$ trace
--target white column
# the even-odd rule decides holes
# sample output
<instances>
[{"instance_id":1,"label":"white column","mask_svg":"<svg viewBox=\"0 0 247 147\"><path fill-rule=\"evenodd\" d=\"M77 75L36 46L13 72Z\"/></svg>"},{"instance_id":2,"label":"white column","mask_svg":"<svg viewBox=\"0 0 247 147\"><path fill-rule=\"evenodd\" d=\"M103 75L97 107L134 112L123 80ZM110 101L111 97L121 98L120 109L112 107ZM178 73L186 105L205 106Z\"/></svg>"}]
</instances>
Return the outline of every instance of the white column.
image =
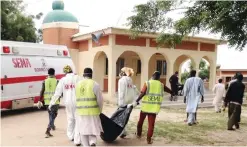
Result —
<instances>
[{"instance_id":1,"label":"white column","mask_svg":"<svg viewBox=\"0 0 247 147\"><path fill-rule=\"evenodd\" d=\"M212 62L211 64L210 62L210 70L209 85L209 86L210 91L213 87L216 81L216 62Z\"/></svg>"},{"instance_id":2,"label":"white column","mask_svg":"<svg viewBox=\"0 0 247 147\"><path fill-rule=\"evenodd\" d=\"M150 47L150 39L146 39L146 47Z\"/></svg>"},{"instance_id":3,"label":"white column","mask_svg":"<svg viewBox=\"0 0 247 147\"><path fill-rule=\"evenodd\" d=\"M148 81L150 77L148 77L149 69L148 65L149 67L149 58L143 58L141 61L141 82L140 89L142 89L142 87L146 81Z\"/></svg>"},{"instance_id":4,"label":"white column","mask_svg":"<svg viewBox=\"0 0 247 147\"><path fill-rule=\"evenodd\" d=\"M109 46L114 46L115 45L115 41L116 35L112 34L113 35L109 35Z\"/></svg>"},{"instance_id":5,"label":"white column","mask_svg":"<svg viewBox=\"0 0 247 147\"><path fill-rule=\"evenodd\" d=\"M108 64L109 62L108 71L108 95L110 99L115 99L116 95L116 89L115 91L116 85L116 60L113 56L112 54L111 57L108 57Z\"/></svg>"}]
</instances>

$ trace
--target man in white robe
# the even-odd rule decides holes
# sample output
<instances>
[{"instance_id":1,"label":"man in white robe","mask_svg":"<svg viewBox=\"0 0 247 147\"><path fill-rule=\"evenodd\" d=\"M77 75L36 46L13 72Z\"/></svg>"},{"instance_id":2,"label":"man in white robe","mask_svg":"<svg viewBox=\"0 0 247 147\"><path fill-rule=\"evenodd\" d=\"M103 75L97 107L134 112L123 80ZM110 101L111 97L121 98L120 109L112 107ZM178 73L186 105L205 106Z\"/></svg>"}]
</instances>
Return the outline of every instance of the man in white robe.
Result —
<instances>
[{"instance_id":1,"label":"man in white robe","mask_svg":"<svg viewBox=\"0 0 247 147\"><path fill-rule=\"evenodd\" d=\"M217 113L221 113L221 108L225 95L225 86L222 82L222 79L219 79L218 82L214 87L212 91L216 94L213 100L213 104L215 107L215 112Z\"/></svg>"},{"instance_id":2,"label":"man in white robe","mask_svg":"<svg viewBox=\"0 0 247 147\"><path fill-rule=\"evenodd\" d=\"M196 71L194 70L193 69L190 73L190 78L187 79L184 86L184 102L187 104L186 111L189 114L187 122L189 126L196 124L195 118L195 114L197 110L198 105L200 101L200 97L201 99L202 104L204 100L203 94L204 96L204 85L202 79L198 77L194 77L196 76Z\"/></svg>"},{"instance_id":3,"label":"man in white robe","mask_svg":"<svg viewBox=\"0 0 247 147\"><path fill-rule=\"evenodd\" d=\"M125 67L121 69L121 73L119 74L120 78L118 82L118 105L119 107L132 104L134 102L135 98L136 97L137 97L139 93L131 78L134 74L134 73L133 69L126 67ZM124 129L120 136L122 138L126 137L127 135L127 133L125 129Z\"/></svg>"},{"instance_id":4,"label":"man in white robe","mask_svg":"<svg viewBox=\"0 0 247 147\"><path fill-rule=\"evenodd\" d=\"M91 68L86 68L85 67L83 77L84 75L84 79L80 81L76 84L76 95L77 103L76 112L77 116L76 123L76 131L78 131L80 135L81 142L83 146L96 146L97 138L103 131L100 118L99 115L102 111L103 105L103 99L99 84L98 83L92 80L92 77L93 73ZM80 87L84 87L83 92L85 88L86 93L90 92L89 93L93 92L93 94L96 99L97 100L89 100L90 98L84 97L88 95L87 94L81 94L81 89ZM87 106L89 101L92 101L97 105L93 105L98 107L93 107ZM92 86L88 87L88 85L93 81L93 85L91 90L90 88ZM79 106L81 102L85 102L82 106ZM83 96L81 97L77 97L81 95L80 94Z\"/></svg>"}]
</instances>

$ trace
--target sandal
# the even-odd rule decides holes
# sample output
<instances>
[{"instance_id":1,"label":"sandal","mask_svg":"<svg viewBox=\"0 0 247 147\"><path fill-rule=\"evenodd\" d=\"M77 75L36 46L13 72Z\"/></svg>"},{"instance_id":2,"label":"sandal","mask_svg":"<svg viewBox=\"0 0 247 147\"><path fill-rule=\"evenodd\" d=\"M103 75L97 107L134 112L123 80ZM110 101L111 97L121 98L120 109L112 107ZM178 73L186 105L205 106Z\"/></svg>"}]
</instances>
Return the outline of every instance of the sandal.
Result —
<instances>
[{"instance_id":1,"label":"sandal","mask_svg":"<svg viewBox=\"0 0 247 147\"><path fill-rule=\"evenodd\" d=\"M151 139L147 139L147 144L152 144L153 142L153 140Z\"/></svg>"},{"instance_id":2,"label":"sandal","mask_svg":"<svg viewBox=\"0 0 247 147\"><path fill-rule=\"evenodd\" d=\"M137 135L136 131L135 134L135 136L139 139L142 137L138 135Z\"/></svg>"}]
</instances>

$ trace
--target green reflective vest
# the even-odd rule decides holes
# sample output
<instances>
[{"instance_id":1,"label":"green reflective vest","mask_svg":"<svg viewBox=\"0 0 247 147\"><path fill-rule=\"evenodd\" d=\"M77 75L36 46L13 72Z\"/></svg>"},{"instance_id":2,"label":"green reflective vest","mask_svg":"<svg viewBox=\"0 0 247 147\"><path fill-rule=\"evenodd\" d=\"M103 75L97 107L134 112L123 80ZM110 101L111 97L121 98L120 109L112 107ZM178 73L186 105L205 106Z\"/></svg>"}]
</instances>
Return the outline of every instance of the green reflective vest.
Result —
<instances>
[{"instance_id":1,"label":"green reflective vest","mask_svg":"<svg viewBox=\"0 0 247 147\"><path fill-rule=\"evenodd\" d=\"M79 115L91 116L98 115L100 114L100 110L98 105L96 97L93 91L94 81L91 79L86 79L81 81L76 84L76 110Z\"/></svg>"},{"instance_id":2,"label":"green reflective vest","mask_svg":"<svg viewBox=\"0 0 247 147\"><path fill-rule=\"evenodd\" d=\"M155 113L157 114L160 110L161 105L163 100L163 85L160 81L156 80L150 80L146 82L147 87L146 94L142 100L141 106L141 110L142 112L151 113Z\"/></svg>"},{"instance_id":3,"label":"green reflective vest","mask_svg":"<svg viewBox=\"0 0 247 147\"><path fill-rule=\"evenodd\" d=\"M56 88L57 84L57 80L56 78L48 77L45 81L45 86L44 97L44 101L45 105L49 105L52 97L54 95ZM55 104L59 104L59 100L57 100Z\"/></svg>"}]
</instances>

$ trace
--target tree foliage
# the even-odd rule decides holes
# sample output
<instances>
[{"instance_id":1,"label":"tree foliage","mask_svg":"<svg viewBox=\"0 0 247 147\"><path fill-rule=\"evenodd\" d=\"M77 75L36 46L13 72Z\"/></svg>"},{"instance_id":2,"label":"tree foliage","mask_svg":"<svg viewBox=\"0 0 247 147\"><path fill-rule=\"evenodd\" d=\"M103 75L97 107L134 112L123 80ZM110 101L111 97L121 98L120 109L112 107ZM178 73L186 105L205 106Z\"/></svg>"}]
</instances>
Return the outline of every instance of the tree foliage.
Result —
<instances>
[{"instance_id":1,"label":"tree foliage","mask_svg":"<svg viewBox=\"0 0 247 147\"><path fill-rule=\"evenodd\" d=\"M42 32L40 29L36 29L35 26L34 19L40 19L42 15L44 14L40 13L36 15L27 15L24 13L25 7L22 1L1 1L1 39L4 40L20 41L29 42L38 42L42 41Z\"/></svg>"},{"instance_id":2,"label":"tree foliage","mask_svg":"<svg viewBox=\"0 0 247 147\"><path fill-rule=\"evenodd\" d=\"M199 64L199 70L200 70L198 74L199 77L204 80L205 79L209 79L210 77L210 68L211 67L207 66L206 61L202 59ZM183 83L185 82L188 77L189 79L190 74L189 76L189 72L190 71L194 68L193 67L192 62L189 62L188 68L189 68L189 71L184 71L186 72L182 73L181 78L181 82Z\"/></svg>"},{"instance_id":3,"label":"tree foliage","mask_svg":"<svg viewBox=\"0 0 247 147\"><path fill-rule=\"evenodd\" d=\"M172 46L174 46L182 41L182 39L190 34L196 34L202 31L209 31L210 33L221 34L221 39L227 40L231 47L236 47L236 49L241 50L244 48L247 42L247 3L244 1L197 1L192 3L188 0L166 1L158 1L151 0L145 4L141 4L134 7L134 11L136 14L128 18L128 24L132 33L133 38L137 37L140 33L149 32L153 33L156 32L160 32L160 36L156 38L156 42L161 46L165 44ZM184 17L178 20L174 20L168 13L180 9L184 9ZM183 7L182 3L188 2L187 7Z\"/></svg>"}]
</instances>

